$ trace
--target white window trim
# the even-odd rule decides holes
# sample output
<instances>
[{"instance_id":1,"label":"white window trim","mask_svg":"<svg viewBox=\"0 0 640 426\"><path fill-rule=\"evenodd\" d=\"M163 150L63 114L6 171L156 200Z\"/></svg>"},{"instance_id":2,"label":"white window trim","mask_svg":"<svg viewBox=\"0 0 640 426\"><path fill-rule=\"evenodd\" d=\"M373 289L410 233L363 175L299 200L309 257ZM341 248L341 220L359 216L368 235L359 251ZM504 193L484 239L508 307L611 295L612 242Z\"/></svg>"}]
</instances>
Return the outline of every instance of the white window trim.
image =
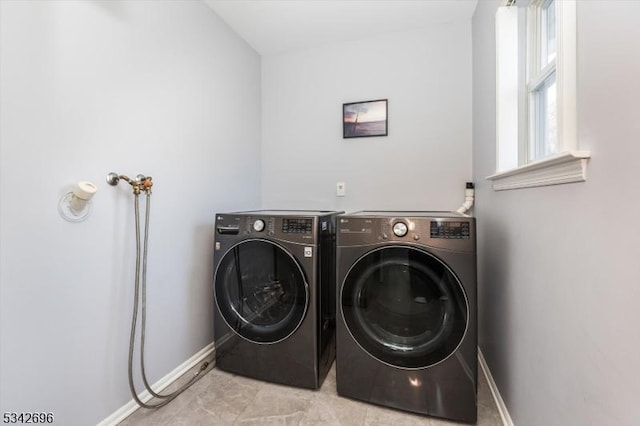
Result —
<instances>
[{"instance_id":1,"label":"white window trim","mask_svg":"<svg viewBox=\"0 0 640 426\"><path fill-rule=\"evenodd\" d=\"M505 190L562 184L568 183L581 182L586 180L586 164L591 155L588 151L564 151L507 171L500 172L487 177L486 179L493 181L493 190Z\"/></svg>"},{"instance_id":2,"label":"white window trim","mask_svg":"<svg viewBox=\"0 0 640 426\"><path fill-rule=\"evenodd\" d=\"M519 155L518 151L519 147L515 142L519 140L519 91L520 76L518 74L518 7L499 7L496 13L496 133L497 140L496 153L496 170L504 170L514 168L518 166Z\"/></svg>"},{"instance_id":3,"label":"white window trim","mask_svg":"<svg viewBox=\"0 0 640 426\"><path fill-rule=\"evenodd\" d=\"M591 155L589 151L580 151L577 138L576 89L576 0L562 0L557 2L556 18L560 23L557 36L556 79L557 83L558 121L558 140L562 148L561 152L523 165L522 161L528 161L528 148L524 150L521 142L513 141L513 146L517 146L519 151L518 166L507 170L501 170L485 179L492 180L494 190L508 190L586 181L586 164ZM505 141L504 125L497 123L497 156L509 140ZM497 105L497 121L504 117L505 106ZM504 98L504 87L497 83L497 100ZM497 54L497 68L504 66L504 59ZM497 167L504 163L504 159L496 158ZM512 138L514 133L512 126L510 132ZM506 58L513 64L513 59ZM497 35L501 34L497 29Z\"/></svg>"},{"instance_id":4,"label":"white window trim","mask_svg":"<svg viewBox=\"0 0 640 426\"><path fill-rule=\"evenodd\" d=\"M578 150L577 129L576 99L577 93L576 86L577 74L576 59L577 55L576 38L576 0L571 0L558 0L557 19L561 23L557 37L557 67L556 76L558 84L557 100L558 104L558 138L564 151Z\"/></svg>"}]
</instances>

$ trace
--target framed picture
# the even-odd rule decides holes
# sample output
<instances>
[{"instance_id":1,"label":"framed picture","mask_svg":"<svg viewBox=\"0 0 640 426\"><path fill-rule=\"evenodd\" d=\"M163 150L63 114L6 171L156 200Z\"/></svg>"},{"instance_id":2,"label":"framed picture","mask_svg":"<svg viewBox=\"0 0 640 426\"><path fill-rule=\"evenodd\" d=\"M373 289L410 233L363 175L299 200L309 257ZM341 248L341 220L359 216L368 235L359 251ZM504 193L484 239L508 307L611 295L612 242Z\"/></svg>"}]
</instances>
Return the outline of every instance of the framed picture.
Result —
<instances>
[{"instance_id":1,"label":"framed picture","mask_svg":"<svg viewBox=\"0 0 640 426\"><path fill-rule=\"evenodd\" d=\"M343 138L350 138L380 136L387 136L388 132L387 99L375 100L343 104Z\"/></svg>"}]
</instances>

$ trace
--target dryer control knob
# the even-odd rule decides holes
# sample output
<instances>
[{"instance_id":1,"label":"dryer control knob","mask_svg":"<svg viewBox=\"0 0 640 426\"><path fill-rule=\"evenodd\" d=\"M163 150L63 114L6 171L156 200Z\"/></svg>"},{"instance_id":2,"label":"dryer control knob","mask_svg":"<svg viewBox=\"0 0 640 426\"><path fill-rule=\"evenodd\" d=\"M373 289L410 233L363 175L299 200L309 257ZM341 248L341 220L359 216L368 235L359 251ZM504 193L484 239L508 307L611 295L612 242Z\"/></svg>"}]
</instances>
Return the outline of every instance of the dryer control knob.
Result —
<instances>
[{"instance_id":1,"label":"dryer control knob","mask_svg":"<svg viewBox=\"0 0 640 426\"><path fill-rule=\"evenodd\" d=\"M265 223L262 219L258 219L254 221L253 226L254 231L259 232L263 231L265 227Z\"/></svg>"},{"instance_id":2,"label":"dryer control knob","mask_svg":"<svg viewBox=\"0 0 640 426\"><path fill-rule=\"evenodd\" d=\"M398 222L393 225L393 233L398 237L403 237L407 234L408 230L408 228L406 224L402 222Z\"/></svg>"}]
</instances>

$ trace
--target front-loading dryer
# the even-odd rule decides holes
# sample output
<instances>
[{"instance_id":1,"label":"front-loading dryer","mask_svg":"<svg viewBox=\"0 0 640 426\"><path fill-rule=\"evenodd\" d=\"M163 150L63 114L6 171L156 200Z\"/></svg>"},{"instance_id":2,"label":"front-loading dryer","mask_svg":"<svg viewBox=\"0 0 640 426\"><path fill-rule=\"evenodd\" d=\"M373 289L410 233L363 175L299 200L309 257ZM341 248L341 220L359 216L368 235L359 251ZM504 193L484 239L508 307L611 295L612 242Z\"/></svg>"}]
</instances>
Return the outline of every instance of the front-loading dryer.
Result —
<instances>
[{"instance_id":1,"label":"front-loading dryer","mask_svg":"<svg viewBox=\"0 0 640 426\"><path fill-rule=\"evenodd\" d=\"M217 367L226 371L262 380L300 387L315 389L320 387L335 357L335 212L321 211L262 211L216 214L214 261L214 339Z\"/></svg>"},{"instance_id":2,"label":"front-loading dryer","mask_svg":"<svg viewBox=\"0 0 640 426\"><path fill-rule=\"evenodd\" d=\"M337 390L339 395L412 412L475 424L477 414L476 256L475 218L447 212L364 212L339 215L337 237L337 283L338 287L337 344Z\"/></svg>"}]
</instances>

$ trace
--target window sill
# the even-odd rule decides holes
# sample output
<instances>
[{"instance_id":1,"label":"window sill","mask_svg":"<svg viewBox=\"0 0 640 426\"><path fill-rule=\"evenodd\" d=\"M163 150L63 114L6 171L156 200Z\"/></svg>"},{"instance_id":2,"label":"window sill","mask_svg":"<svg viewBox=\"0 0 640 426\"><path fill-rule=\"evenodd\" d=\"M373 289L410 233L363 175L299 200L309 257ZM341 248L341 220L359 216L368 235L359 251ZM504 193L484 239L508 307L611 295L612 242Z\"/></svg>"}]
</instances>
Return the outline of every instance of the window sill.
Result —
<instances>
[{"instance_id":1,"label":"window sill","mask_svg":"<svg viewBox=\"0 0 640 426\"><path fill-rule=\"evenodd\" d=\"M587 161L590 157L590 151L567 151L521 166L517 168L497 173L487 177L486 179L493 181L493 189L497 191L522 188L536 187L569 183L586 181L586 167Z\"/></svg>"}]
</instances>

